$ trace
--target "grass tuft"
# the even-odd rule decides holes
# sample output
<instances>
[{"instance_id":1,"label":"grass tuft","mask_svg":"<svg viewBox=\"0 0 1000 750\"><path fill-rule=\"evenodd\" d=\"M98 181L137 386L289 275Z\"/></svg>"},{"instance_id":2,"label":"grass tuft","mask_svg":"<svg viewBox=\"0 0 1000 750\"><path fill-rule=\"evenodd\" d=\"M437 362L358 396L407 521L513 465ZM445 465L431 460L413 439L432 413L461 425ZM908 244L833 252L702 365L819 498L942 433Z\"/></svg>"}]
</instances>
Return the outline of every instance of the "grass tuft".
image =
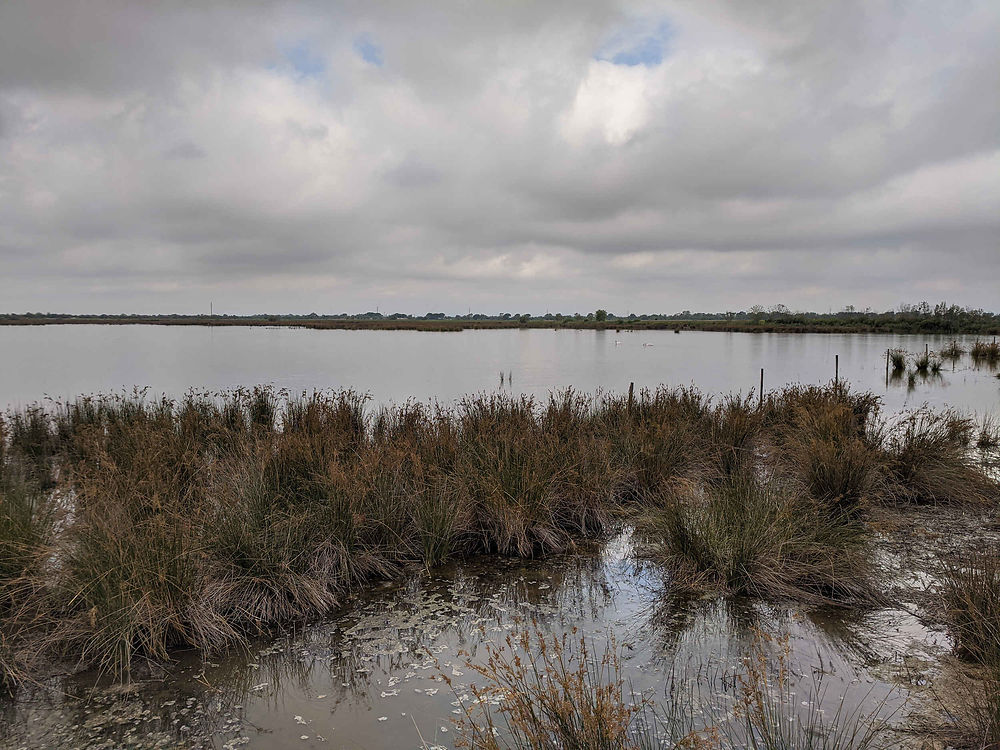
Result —
<instances>
[{"instance_id":1,"label":"grass tuft","mask_svg":"<svg viewBox=\"0 0 1000 750\"><path fill-rule=\"evenodd\" d=\"M877 581L864 528L844 514L835 512L775 481L744 480L712 489L683 483L662 497L638 527L648 555L663 562L673 570L673 586L685 590L784 597L816 601L871 601L879 599Z\"/></svg>"},{"instance_id":2,"label":"grass tuft","mask_svg":"<svg viewBox=\"0 0 1000 750\"><path fill-rule=\"evenodd\" d=\"M984 505L996 502L1000 488L976 462L969 449L974 433L974 422L951 411L934 412L924 408L906 415L894 425L887 440L886 454L889 496L897 501L927 504L963 504Z\"/></svg>"}]
</instances>

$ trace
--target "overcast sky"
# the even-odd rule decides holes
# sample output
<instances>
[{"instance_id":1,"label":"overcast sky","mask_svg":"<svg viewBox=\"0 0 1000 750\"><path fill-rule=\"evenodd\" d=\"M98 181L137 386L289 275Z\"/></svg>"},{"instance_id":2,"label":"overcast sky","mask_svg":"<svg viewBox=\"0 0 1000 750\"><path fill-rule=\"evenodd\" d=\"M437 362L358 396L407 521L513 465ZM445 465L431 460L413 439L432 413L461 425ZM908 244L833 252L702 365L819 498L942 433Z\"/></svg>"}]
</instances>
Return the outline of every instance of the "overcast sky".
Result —
<instances>
[{"instance_id":1,"label":"overcast sky","mask_svg":"<svg viewBox=\"0 0 1000 750\"><path fill-rule=\"evenodd\" d=\"M579 0L533 2L133 2L6 0L0 8L0 311L160 312L288 312L585 312L601 306L617 313L736 309L782 303L794 309L885 308L924 299L1000 310L1000 2L947 0L590 2Z\"/></svg>"}]
</instances>

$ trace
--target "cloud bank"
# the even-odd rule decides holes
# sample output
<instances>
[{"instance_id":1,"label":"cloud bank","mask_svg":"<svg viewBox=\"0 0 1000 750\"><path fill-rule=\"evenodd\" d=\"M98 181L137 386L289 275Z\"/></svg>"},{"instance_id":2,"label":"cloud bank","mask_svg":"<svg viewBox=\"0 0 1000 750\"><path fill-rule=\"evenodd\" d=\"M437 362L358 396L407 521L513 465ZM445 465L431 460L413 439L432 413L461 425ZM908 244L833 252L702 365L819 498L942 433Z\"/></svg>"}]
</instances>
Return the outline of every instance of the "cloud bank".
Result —
<instances>
[{"instance_id":1,"label":"cloud bank","mask_svg":"<svg viewBox=\"0 0 1000 750\"><path fill-rule=\"evenodd\" d=\"M757 303L821 310L848 304L881 308L919 299L1000 308L1000 4L989 0L929 3L678 0L671 2L420 3L222 2L187 4L23 0L0 5L0 311L199 312L214 302L216 312L474 311L569 312L605 307L619 313L738 309Z\"/></svg>"}]
</instances>

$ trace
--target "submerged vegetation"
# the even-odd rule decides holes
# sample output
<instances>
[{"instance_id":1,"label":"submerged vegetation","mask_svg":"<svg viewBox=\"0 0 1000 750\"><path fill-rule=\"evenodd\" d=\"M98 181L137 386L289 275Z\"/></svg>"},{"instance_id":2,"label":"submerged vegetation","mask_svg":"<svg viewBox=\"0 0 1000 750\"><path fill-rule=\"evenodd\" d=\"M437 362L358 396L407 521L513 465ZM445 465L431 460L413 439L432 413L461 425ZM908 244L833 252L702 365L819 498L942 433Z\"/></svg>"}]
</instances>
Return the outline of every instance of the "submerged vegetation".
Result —
<instances>
[{"instance_id":1,"label":"submerged vegetation","mask_svg":"<svg viewBox=\"0 0 1000 750\"><path fill-rule=\"evenodd\" d=\"M34 406L4 416L0 492L0 675L15 684L39 659L65 657L119 676L138 659L162 660L174 646L224 650L281 624L323 615L362 583L459 556L489 553L527 557L570 548L582 537L599 535L626 521L637 524L648 554L668 566L678 587L832 602L872 601L880 596L865 517L871 506L883 503L987 503L995 501L998 487L970 456L974 425L952 412L918 412L888 423L879 416L877 397L835 386L788 388L763 399L731 397L716 402L692 388L658 389L631 396L558 393L545 402L503 394L474 396L450 408L413 403L374 409L351 390L290 396L265 389L188 396L180 401L150 398L142 392Z\"/></svg>"}]
</instances>

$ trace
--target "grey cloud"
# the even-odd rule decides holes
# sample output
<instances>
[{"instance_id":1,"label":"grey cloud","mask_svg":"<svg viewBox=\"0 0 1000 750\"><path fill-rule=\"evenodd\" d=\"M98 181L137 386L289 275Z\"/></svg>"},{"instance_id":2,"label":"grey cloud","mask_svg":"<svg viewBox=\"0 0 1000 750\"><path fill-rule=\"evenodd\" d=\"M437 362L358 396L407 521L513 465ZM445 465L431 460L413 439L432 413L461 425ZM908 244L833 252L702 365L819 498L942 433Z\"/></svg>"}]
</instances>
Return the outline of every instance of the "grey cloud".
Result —
<instances>
[{"instance_id":1,"label":"grey cloud","mask_svg":"<svg viewBox=\"0 0 1000 750\"><path fill-rule=\"evenodd\" d=\"M199 159L206 157L206 151L196 144L190 141L182 141L172 146L164 152L164 156L169 159Z\"/></svg>"},{"instance_id":2,"label":"grey cloud","mask_svg":"<svg viewBox=\"0 0 1000 750\"><path fill-rule=\"evenodd\" d=\"M1000 8L986 0L952 4L741 2L735 0L518 3L358 3L212 2L196 5L39 0L0 5L0 309L200 309L206 291L233 310L275 309L342 310L382 306L414 311L489 306L638 309L731 307L773 301L819 307L847 303L880 307L935 294L963 304L997 307L1000 176ZM630 68L593 59L603 42L619 31L665 22L673 29L668 52L660 65ZM385 64L367 66L353 47L359 33L377 39ZM294 49L323 64L296 70Z\"/></svg>"},{"instance_id":3,"label":"grey cloud","mask_svg":"<svg viewBox=\"0 0 1000 750\"><path fill-rule=\"evenodd\" d=\"M432 166L422 163L419 159L408 157L397 165L386 172L386 177L389 182L403 188L417 188L438 183L443 179L443 174Z\"/></svg>"}]
</instances>

